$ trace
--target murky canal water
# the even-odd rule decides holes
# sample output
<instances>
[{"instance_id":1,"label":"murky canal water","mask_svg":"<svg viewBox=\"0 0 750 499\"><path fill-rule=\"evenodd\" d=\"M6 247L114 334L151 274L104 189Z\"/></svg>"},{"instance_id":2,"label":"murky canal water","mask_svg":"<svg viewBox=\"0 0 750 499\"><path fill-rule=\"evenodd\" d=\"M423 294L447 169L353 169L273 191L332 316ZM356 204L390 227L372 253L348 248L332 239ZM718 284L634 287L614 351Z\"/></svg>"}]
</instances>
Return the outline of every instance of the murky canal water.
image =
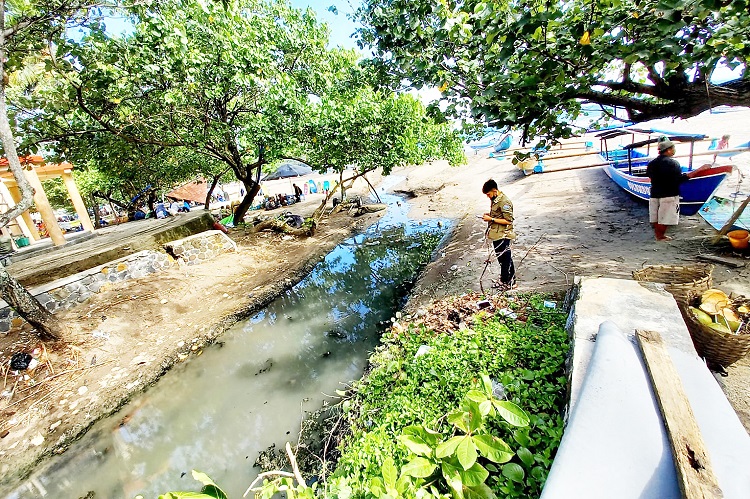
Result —
<instances>
[{"instance_id":1,"label":"murky canal water","mask_svg":"<svg viewBox=\"0 0 750 499\"><path fill-rule=\"evenodd\" d=\"M97 498L131 498L139 494L149 499L171 490L197 490L200 485L191 478L191 468L208 473L232 497L240 497L259 470L252 467L259 452L274 443L282 448L286 441L295 442L304 411L314 411L345 382L359 378L387 320L401 307L415 277L443 236L437 220L413 222L406 217L407 206L392 196L383 196L390 209L377 225L337 247L298 285L249 320L237 324L201 355L175 368L148 391L112 417L98 423L85 437L36 473L8 497L15 498L81 498L92 490Z\"/></svg>"}]
</instances>

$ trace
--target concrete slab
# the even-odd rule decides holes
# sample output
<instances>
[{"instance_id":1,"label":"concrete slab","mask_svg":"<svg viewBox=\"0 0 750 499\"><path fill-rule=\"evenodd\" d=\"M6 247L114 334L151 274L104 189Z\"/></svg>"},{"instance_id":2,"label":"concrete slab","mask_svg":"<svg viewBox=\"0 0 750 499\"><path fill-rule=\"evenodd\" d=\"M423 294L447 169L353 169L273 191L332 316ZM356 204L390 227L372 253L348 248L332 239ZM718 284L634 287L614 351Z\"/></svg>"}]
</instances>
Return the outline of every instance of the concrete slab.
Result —
<instances>
[{"instance_id":1,"label":"concrete slab","mask_svg":"<svg viewBox=\"0 0 750 499\"><path fill-rule=\"evenodd\" d=\"M37 250L36 245L44 243L35 243L29 251L34 252L28 257L16 262L14 256L7 268L8 272L26 286L38 286L144 250L160 248L162 244L207 230L212 228L213 218L205 210L198 210L165 219L151 219L125 223L96 230L96 236L87 240L76 238L77 244L69 244Z\"/></svg>"},{"instance_id":2,"label":"concrete slab","mask_svg":"<svg viewBox=\"0 0 750 499\"><path fill-rule=\"evenodd\" d=\"M746 472L750 459L750 438L711 373L696 353L676 303L660 284L640 283L630 280L599 278L583 278L578 283L578 296L569 320L574 340L574 348L568 425L542 497L608 497L612 498L655 497L673 497L676 485L674 467L663 424L634 335L637 328L660 332L678 373L707 447L713 468L726 498L750 498L750 474ZM602 345L597 345L601 334Z\"/></svg>"}]
</instances>

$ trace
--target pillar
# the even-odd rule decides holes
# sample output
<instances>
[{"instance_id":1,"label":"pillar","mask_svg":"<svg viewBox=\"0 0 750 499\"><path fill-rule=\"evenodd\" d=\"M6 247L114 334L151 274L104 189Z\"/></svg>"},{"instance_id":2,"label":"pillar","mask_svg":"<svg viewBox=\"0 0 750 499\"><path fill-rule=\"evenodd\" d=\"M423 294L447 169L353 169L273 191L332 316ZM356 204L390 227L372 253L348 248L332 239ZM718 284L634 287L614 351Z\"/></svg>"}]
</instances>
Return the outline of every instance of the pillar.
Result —
<instances>
[{"instance_id":1,"label":"pillar","mask_svg":"<svg viewBox=\"0 0 750 499\"><path fill-rule=\"evenodd\" d=\"M18 223L25 235L35 241L40 240L40 235L36 228L36 225L30 215L29 210L27 210L21 214L21 220L17 219ZM22 198L19 188L16 186L8 187L9 194L15 206ZM29 230L29 235L23 230L24 226Z\"/></svg>"},{"instance_id":2,"label":"pillar","mask_svg":"<svg viewBox=\"0 0 750 499\"><path fill-rule=\"evenodd\" d=\"M71 170L64 170L61 176L67 189L68 193L84 229L93 233L94 228L85 205L78 190L72 175Z\"/></svg>"},{"instance_id":3,"label":"pillar","mask_svg":"<svg viewBox=\"0 0 750 499\"><path fill-rule=\"evenodd\" d=\"M36 172L33 167L29 170L23 170L29 182L35 191L34 198L35 208L40 214L52 241L55 246L60 246L66 244L66 241L56 219L40 180Z\"/></svg>"}]
</instances>

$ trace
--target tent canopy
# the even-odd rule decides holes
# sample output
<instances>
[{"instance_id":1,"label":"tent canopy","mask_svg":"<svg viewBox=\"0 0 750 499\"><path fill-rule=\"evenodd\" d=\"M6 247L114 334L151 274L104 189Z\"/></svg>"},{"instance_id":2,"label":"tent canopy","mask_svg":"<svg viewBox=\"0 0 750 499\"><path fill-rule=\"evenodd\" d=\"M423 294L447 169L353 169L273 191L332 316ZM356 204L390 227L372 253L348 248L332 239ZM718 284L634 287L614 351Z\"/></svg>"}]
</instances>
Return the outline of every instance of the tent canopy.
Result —
<instances>
[{"instance_id":1,"label":"tent canopy","mask_svg":"<svg viewBox=\"0 0 750 499\"><path fill-rule=\"evenodd\" d=\"M267 175L261 179L264 181L273 180L291 177L304 176L313 173L312 168L308 165L299 161L289 159L281 162L275 172Z\"/></svg>"}]
</instances>

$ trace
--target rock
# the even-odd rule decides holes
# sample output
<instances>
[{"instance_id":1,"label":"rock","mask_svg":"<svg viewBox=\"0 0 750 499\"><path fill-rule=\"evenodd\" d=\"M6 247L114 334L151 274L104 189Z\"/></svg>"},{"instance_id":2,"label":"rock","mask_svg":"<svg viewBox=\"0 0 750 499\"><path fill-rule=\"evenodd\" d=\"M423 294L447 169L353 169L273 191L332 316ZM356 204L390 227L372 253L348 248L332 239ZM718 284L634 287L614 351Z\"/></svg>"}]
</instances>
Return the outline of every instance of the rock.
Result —
<instances>
[{"instance_id":1,"label":"rock","mask_svg":"<svg viewBox=\"0 0 750 499\"><path fill-rule=\"evenodd\" d=\"M450 267L450 271L454 271L454 272L458 270L458 265L455 265L455 264Z\"/></svg>"}]
</instances>

